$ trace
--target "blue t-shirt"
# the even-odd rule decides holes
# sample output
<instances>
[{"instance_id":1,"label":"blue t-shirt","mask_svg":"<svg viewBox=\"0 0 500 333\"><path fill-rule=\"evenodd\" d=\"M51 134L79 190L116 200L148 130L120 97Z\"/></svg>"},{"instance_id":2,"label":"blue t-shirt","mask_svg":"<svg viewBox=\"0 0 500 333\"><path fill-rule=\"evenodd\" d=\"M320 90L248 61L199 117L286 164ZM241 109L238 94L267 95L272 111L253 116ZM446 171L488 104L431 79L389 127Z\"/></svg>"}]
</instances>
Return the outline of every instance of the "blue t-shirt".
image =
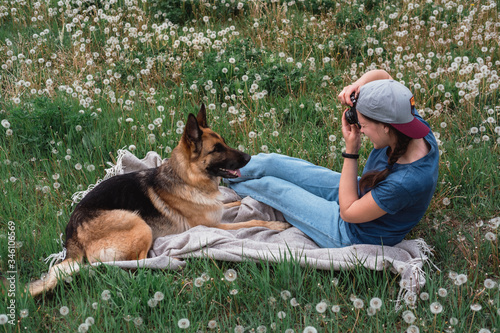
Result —
<instances>
[{"instance_id":1,"label":"blue t-shirt","mask_svg":"<svg viewBox=\"0 0 500 333\"><path fill-rule=\"evenodd\" d=\"M431 148L428 154L422 158L410 164L395 164L391 172L386 179L377 184L371 191L373 198L379 207L388 213L373 221L359 224L347 223L348 228L352 235L354 243L386 245L392 246L402 241L423 216L429 205L437 184L438 176L439 152L437 142L431 130L424 138ZM380 171L385 169L388 165L387 147L382 149L373 149L366 163L363 173L375 170ZM430 127L423 119L417 116L425 124Z\"/></svg>"}]
</instances>

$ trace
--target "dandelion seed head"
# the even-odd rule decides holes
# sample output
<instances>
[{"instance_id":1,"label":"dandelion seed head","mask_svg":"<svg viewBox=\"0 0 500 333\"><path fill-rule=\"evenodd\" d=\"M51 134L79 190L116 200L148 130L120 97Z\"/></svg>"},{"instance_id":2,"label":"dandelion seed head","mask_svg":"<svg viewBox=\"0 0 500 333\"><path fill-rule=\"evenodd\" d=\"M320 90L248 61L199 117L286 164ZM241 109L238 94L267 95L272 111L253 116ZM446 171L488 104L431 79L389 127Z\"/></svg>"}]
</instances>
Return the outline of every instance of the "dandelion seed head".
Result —
<instances>
[{"instance_id":1,"label":"dandelion seed head","mask_svg":"<svg viewBox=\"0 0 500 333\"><path fill-rule=\"evenodd\" d=\"M370 307L376 310L378 310L382 307L383 303L381 299L377 297L375 297L370 300Z\"/></svg>"},{"instance_id":2,"label":"dandelion seed head","mask_svg":"<svg viewBox=\"0 0 500 333\"><path fill-rule=\"evenodd\" d=\"M492 289L496 287L497 285L497 283L491 279L487 279L484 281L484 285L486 289Z\"/></svg>"},{"instance_id":3,"label":"dandelion seed head","mask_svg":"<svg viewBox=\"0 0 500 333\"><path fill-rule=\"evenodd\" d=\"M8 316L4 314L0 314L0 325L5 325L8 321Z\"/></svg>"},{"instance_id":4,"label":"dandelion seed head","mask_svg":"<svg viewBox=\"0 0 500 333\"><path fill-rule=\"evenodd\" d=\"M442 305L438 302L435 302L430 305L430 309L431 313L436 314L437 314L441 313L443 309Z\"/></svg>"},{"instance_id":5,"label":"dandelion seed head","mask_svg":"<svg viewBox=\"0 0 500 333\"><path fill-rule=\"evenodd\" d=\"M461 285L467 282L468 280L467 275L463 274L458 274L456 278L456 281L458 285Z\"/></svg>"},{"instance_id":6,"label":"dandelion seed head","mask_svg":"<svg viewBox=\"0 0 500 333\"><path fill-rule=\"evenodd\" d=\"M327 309L327 305L326 303L322 301L323 302L318 303L315 308L318 313L324 313Z\"/></svg>"},{"instance_id":7,"label":"dandelion seed head","mask_svg":"<svg viewBox=\"0 0 500 333\"><path fill-rule=\"evenodd\" d=\"M402 317L405 322L409 324L411 324L416 320L416 316L411 311L407 310L403 312Z\"/></svg>"},{"instance_id":8,"label":"dandelion seed head","mask_svg":"<svg viewBox=\"0 0 500 333\"><path fill-rule=\"evenodd\" d=\"M304 328L303 333L317 333L317 329L312 326L308 326Z\"/></svg>"},{"instance_id":9,"label":"dandelion seed head","mask_svg":"<svg viewBox=\"0 0 500 333\"><path fill-rule=\"evenodd\" d=\"M83 323L79 325L78 330L79 333L84 333L88 331L89 327L89 325L85 323Z\"/></svg>"},{"instance_id":10,"label":"dandelion seed head","mask_svg":"<svg viewBox=\"0 0 500 333\"><path fill-rule=\"evenodd\" d=\"M140 317L135 317L133 321L135 326L139 327L140 326L143 324L143 319Z\"/></svg>"},{"instance_id":11,"label":"dandelion seed head","mask_svg":"<svg viewBox=\"0 0 500 333\"><path fill-rule=\"evenodd\" d=\"M162 301L164 298L164 294L162 292L158 291L156 293L155 291L154 298L157 301Z\"/></svg>"},{"instance_id":12,"label":"dandelion seed head","mask_svg":"<svg viewBox=\"0 0 500 333\"><path fill-rule=\"evenodd\" d=\"M190 322L187 318L183 318L178 321L178 327L182 329L185 329L190 327Z\"/></svg>"},{"instance_id":13,"label":"dandelion seed head","mask_svg":"<svg viewBox=\"0 0 500 333\"><path fill-rule=\"evenodd\" d=\"M110 299L111 299L111 292L108 290L104 290L101 294L101 298L102 300L107 301Z\"/></svg>"},{"instance_id":14,"label":"dandelion seed head","mask_svg":"<svg viewBox=\"0 0 500 333\"><path fill-rule=\"evenodd\" d=\"M471 303L470 309L473 311L477 312L481 310L482 308L482 306L480 304L476 303L472 304Z\"/></svg>"},{"instance_id":15,"label":"dandelion seed head","mask_svg":"<svg viewBox=\"0 0 500 333\"><path fill-rule=\"evenodd\" d=\"M210 320L208 323L207 327L210 329L214 329L217 328L218 325L216 321L214 320Z\"/></svg>"},{"instance_id":16,"label":"dandelion seed head","mask_svg":"<svg viewBox=\"0 0 500 333\"><path fill-rule=\"evenodd\" d=\"M59 311L61 315L65 316L69 314L69 308L66 306L62 306Z\"/></svg>"},{"instance_id":17,"label":"dandelion seed head","mask_svg":"<svg viewBox=\"0 0 500 333\"><path fill-rule=\"evenodd\" d=\"M364 301L358 298L353 301L353 306L357 309L362 309L364 306Z\"/></svg>"},{"instance_id":18,"label":"dandelion seed head","mask_svg":"<svg viewBox=\"0 0 500 333\"><path fill-rule=\"evenodd\" d=\"M368 316L372 316L376 314L377 313L377 309L374 308L370 306L370 307L367 308L367 314Z\"/></svg>"},{"instance_id":19,"label":"dandelion seed head","mask_svg":"<svg viewBox=\"0 0 500 333\"><path fill-rule=\"evenodd\" d=\"M287 290L282 290L284 291L281 291L280 295L282 299L286 301L287 300L291 297L291 292Z\"/></svg>"},{"instance_id":20,"label":"dandelion seed head","mask_svg":"<svg viewBox=\"0 0 500 333\"><path fill-rule=\"evenodd\" d=\"M158 302L158 301L153 298L151 299L149 299L147 303L149 307L153 308L157 306Z\"/></svg>"},{"instance_id":21,"label":"dandelion seed head","mask_svg":"<svg viewBox=\"0 0 500 333\"><path fill-rule=\"evenodd\" d=\"M203 285L205 281L202 277L199 277L195 279L194 282L194 286L199 288L199 287L203 286Z\"/></svg>"},{"instance_id":22,"label":"dandelion seed head","mask_svg":"<svg viewBox=\"0 0 500 333\"><path fill-rule=\"evenodd\" d=\"M448 291L444 288L439 288L438 291L438 295L441 297L446 297L448 293Z\"/></svg>"},{"instance_id":23,"label":"dandelion seed head","mask_svg":"<svg viewBox=\"0 0 500 333\"><path fill-rule=\"evenodd\" d=\"M406 332L409 333L418 333L420 332L418 327L419 326L411 325L407 328Z\"/></svg>"},{"instance_id":24,"label":"dandelion seed head","mask_svg":"<svg viewBox=\"0 0 500 333\"><path fill-rule=\"evenodd\" d=\"M485 239L488 241L492 242L496 241L497 237L493 232L487 232L485 235Z\"/></svg>"},{"instance_id":25,"label":"dandelion seed head","mask_svg":"<svg viewBox=\"0 0 500 333\"><path fill-rule=\"evenodd\" d=\"M233 269L229 269L225 272L224 276L227 281L232 282L236 280L237 278L237 272Z\"/></svg>"},{"instance_id":26,"label":"dandelion seed head","mask_svg":"<svg viewBox=\"0 0 500 333\"><path fill-rule=\"evenodd\" d=\"M430 296L427 292L424 292L420 293L420 299L424 301L425 301L429 300Z\"/></svg>"},{"instance_id":27,"label":"dandelion seed head","mask_svg":"<svg viewBox=\"0 0 500 333\"><path fill-rule=\"evenodd\" d=\"M23 318L24 318L28 317L29 313L29 310L27 309L22 309L20 312L20 317Z\"/></svg>"}]
</instances>

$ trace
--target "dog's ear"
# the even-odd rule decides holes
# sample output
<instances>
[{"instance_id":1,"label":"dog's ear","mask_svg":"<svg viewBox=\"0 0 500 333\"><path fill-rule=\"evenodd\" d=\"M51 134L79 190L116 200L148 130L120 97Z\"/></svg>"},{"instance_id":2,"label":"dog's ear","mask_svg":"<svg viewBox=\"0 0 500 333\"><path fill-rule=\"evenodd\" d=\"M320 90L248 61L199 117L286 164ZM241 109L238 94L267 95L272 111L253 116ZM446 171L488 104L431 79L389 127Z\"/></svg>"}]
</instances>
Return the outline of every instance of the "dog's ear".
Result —
<instances>
[{"instance_id":1,"label":"dog's ear","mask_svg":"<svg viewBox=\"0 0 500 333\"><path fill-rule=\"evenodd\" d=\"M186 141L194 145L195 149L195 151L201 141L202 135L202 131L199 126L196 117L192 114L190 113L188 117L186 125L184 131L183 136Z\"/></svg>"},{"instance_id":2,"label":"dog's ear","mask_svg":"<svg viewBox=\"0 0 500 333\"><path fill-rule=\"evenodd\" d=\"M202 103L202 104L199 111L197 115L197 122L200 127L204 128L208 128L206 117L206 109L204 103Z\"/></svg>"}]
</instances>

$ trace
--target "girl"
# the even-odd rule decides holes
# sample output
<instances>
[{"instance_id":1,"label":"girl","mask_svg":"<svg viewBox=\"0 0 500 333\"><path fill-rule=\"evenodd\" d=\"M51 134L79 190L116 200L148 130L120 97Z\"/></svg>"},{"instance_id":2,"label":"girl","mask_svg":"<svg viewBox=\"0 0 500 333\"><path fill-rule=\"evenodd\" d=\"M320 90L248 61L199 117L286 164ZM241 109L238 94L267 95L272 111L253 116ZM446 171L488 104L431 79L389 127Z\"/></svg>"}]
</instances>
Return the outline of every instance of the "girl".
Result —
<instances>
[{"instance_id":1,"label":"girl","mask_svg":"<svg viewBox=\"0 0 500 333\"><path fill-rule=\"evenodd\" d=\"M343 168L341 174L302 160L277 154L261 154L252 157L251 161L241 170L242 177L228 180L229 186L241 196L250 196L282 212L287 222L298 228L311 238L321 247L337 248L358 244L394 245L402 241L423 216L431 200L437 183L439 153L436 140L428 124L415 111L413 96L405 86L394 80L384 70L374 70L366 73L354 83L344 88L338 97L343 104L353 106L350 97L353 92L357 98L356 108L357 122L350 124L344 114L342 118L342 132L346 145ZM358 177L358 154L361 144L360 133L367 136L374 146L368 158L360 179Z\"/></svg>"}]
</instances>

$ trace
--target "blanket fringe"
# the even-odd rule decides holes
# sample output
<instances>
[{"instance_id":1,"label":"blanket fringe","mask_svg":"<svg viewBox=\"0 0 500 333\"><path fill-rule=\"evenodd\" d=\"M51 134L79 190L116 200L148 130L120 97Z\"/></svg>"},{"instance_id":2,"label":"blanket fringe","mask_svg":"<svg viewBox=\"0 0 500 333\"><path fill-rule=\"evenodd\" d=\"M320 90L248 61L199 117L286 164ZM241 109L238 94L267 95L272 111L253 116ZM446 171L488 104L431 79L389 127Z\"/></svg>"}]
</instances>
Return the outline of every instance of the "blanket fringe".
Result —
<instances>
[{"instance_id":1,"label":"blanket fringe","mask_svg":"<svg viewBox=\"0 0 500 333\"><path fill-rule=\"evenodd\" d=\"M56 240L57 243L61 244L62 249L63 250L57 253L54 253L50 255L46 258L44 260L47 264L50 260L49 269L48 268L49 273L53 265L58 263L66 258L67 250L63 245L64 243L62 239L63 235L61 232L59 239L59 240L60 241Z\"/></svg>"},{"instance_id":2,"label":"blanket fringe","mask_svg":"<svg viewBox=\"0 0 500 333\"><path fill-rule=\"evenodd\" d=\"M424 239L415 239L415 243L416 243L420 253L420 258L416 258L412 259L407 263L411 272L411 279L402 279L400 282L400 289L395 303L395 310L398 311L402 308L403 302L411 307L414 306L421 288L426 284L426 275L427 275L423 269L423 264L428 264L432 269L434 268L441 273L441 270L434 264L430 258L433 254L433 248L426 243Z\"/></svg>"},{"instance_id":3,"label":"blanket fringe","mask_svg":"<svg viewBox=\"0 0 500 333\"><path fill-rule=\"evenodd\" d=\"M90 191L103 181L108 179L112 177L123 173L124 169L123 164L123 158L129 151L123 148L118 150L117 153L116 164L108 163L111 167L105 170L106 174L102 179L98 179L96 183L88 186L87 190L76 192L72 195L72 201L73 201L72 205L76 204L82 200Z\"/></svg>"}]
</instances>

